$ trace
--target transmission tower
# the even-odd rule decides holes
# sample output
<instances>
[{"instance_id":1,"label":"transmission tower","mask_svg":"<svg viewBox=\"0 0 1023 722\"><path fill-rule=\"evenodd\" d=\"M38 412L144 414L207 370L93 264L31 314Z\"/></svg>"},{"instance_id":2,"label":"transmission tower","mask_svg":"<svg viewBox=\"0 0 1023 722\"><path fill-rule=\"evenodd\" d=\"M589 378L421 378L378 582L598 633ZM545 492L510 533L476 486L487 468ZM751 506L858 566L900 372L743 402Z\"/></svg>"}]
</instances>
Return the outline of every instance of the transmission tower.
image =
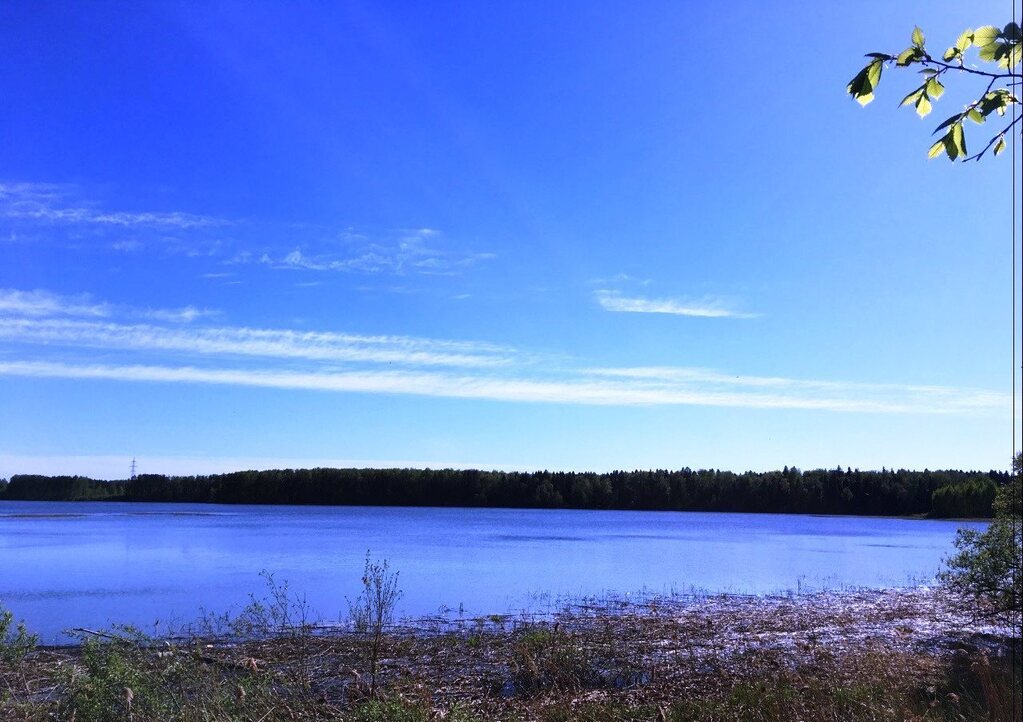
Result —
<instances>
[{"instance_id":1,"label":"transmission tower","mask_svg":"<svg viewBox=\"0 0 1023 722\"><path fill-rule=\"evenodd\" d=\"M130 472L130 476L131 480L135 480L137 478L136 469L136 460L134 456L131 463Z\"/></svg>"}]
</instances>

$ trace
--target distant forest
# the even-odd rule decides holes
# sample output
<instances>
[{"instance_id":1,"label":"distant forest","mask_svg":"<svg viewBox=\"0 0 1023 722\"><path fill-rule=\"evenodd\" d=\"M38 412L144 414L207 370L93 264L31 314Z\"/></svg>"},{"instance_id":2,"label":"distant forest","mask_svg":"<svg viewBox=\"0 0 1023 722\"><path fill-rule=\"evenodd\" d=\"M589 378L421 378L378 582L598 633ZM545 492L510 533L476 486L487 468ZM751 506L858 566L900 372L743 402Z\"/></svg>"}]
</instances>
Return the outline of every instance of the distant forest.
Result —
<instances>
[{"instance_id":1,"label":"distant forest","mask_svg":"<svg viewBox=\"0 0 1023 722\"><path fill-rule=\"evenodd\" d=\"M602 473L516 472L442 469L318 469L250 471L204 476L170 476L146 474L130 480L102 481L79 476L14 475L9 481L0 480L0 500L89 500L242 504L343 505L608 509L623 510L664 510L949 517L990 517L996 489L1010 480L1008 472L920 471L799 470L787 467L781 471L736 473L716 470L640 471Z\"/></svg>"}]
</instances>

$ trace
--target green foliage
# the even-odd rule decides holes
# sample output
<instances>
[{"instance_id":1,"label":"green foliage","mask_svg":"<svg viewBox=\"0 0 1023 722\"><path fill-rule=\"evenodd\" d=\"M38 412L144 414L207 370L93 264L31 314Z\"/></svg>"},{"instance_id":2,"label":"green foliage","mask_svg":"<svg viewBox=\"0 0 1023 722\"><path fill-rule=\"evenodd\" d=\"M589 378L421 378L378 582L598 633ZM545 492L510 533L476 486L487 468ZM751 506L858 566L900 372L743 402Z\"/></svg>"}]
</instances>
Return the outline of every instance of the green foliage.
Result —
<instances>
[{"instance_id":1,"label":"green foliage","mask_svg":"<svg viewBox=\"0 0 1023 722\"><path fill-rule=\"evenodd\" d=\"M956 541L957 553L946 562L946 570L942 572L941 579L948 587L979 602L978 614L992 616L1007 621L1018 629L1023 608L1023 542L1021 538L1021 502L1023 471L1023 452L1014 458L1012 481L998 490L994 505L995 518L986 531L959 530Z\"/></svg>"},{"instance_id":2,"label":"green foliage","mask_svg":"<svg viewBox=\"0 0 1023 722\"><path fill-rule=\"evenodd\" d=\"M353 722L430 722L437 719L443 719L449 722L474 722L479 719L458 707L453 708L443 715L438 715L427 705L411 703L397 698L393 698L385 701L373 700L360 704L344 719Z\"/></svg>"},{"instance_id":3,"label":"green foliage","mask_svg":"<svg viewBox=\"0 0 1023 722\"><path fill-rule=\"evenodd\" d=\"M194 502L230 504L290 504L526 508L556 508L748 512L861 515L930 515L933 493L942 486L989 480L998 486L1008 482L1009 473L997 471L987 472L829 469L801 470L788 466L782 471L736 473L712 469L654 470L604 473L522 472L440 469L294 469L238 472L219 475L183 477L149 476L143 482L127 481L121 499L132 501ZM19 498L60 499L65 488L59 477L50 488L42 477L31 489L22 487Z\"/></svg>"},{"instance_id":4,"label":"green foliage","mask_svg":"<svg viewBox=\"0 0 1023 722\"><path fill-rule=\"evenodd\" d=\"M429 722L432 717L428 708L404 703L396 699L384 701L374 700L363 703L356 708L350 716L351 722Z\"/></svg>"},{"instance_id":5,"label":"green foliage","mask_svg":"<svg viewBox=\"0 0 1023 722\"><path fill-rule=\"evenodd\" d=\"M99 500L116 498L124 495L124 484L120 482L110 482L95 480L81 476L12 475L3 497L9 500L42 500L46 501L67 500Z\"/></svg>"},{"instance_id":6,"label":"green foliage","mask_svg":"<svg viewBox=\"0 0 1023 722\"><path fill-rule=\"evenodd\" d=\"M847 84L847 92L864 107L872 101L884 67L889 64L902 69L916 64L921 66L922 84L904 97L899 106L912 105L921 119L929 114L935 101L942 97L946 88L939 78L953 73L980 79L986 86L976 99L940 124L934 132L945 131L928 149L928 158L934 158L943 153L951 160L980 160L991 148L996 156L1006 148L1005 135L1020 121L1018 116L992 136L981 151L972 156L968 155L964 122L968 118L976 124L983 124L992 113L1002 118L1011 105L1021 102L1011 89L1018 86L1022 75L1017 69L1023 59L1023 33L1015 22L1010 22L1002 28L987 26L963 31L938 60L926 49L924 33L916 26L911 35L911 45L897 54L872 52L867 54L870 62ZM979 70L966 63L966 51L975 47L979 60L996 65L998 70Z\"/></svg>"},{"instance_id":7,"label":"green foliage","mask_svg":"<svg viewBox=\"0 0 1023 722\"><path fill-rule=\"evenodd\" d=\"M38 636L27 631L23 621L14 624L14 617L12 612L0 606L0 661L13 665L18 664L24 657L35 649L38 643Z\"/></svg>"},{"instance_id":8,"label":"green foliage","mask_svg":"<svg viewBox=\"0 0 1023 722\"><path fill-rule=\"evenodd\" d=\"M932 508L930 516L937 518L987 518L991 517L998 488L991 479L972 479L967 482L943 485L932 494Z\"/></svg>"},{"instance_id":9,"label":"green foliage","mask_svg":"<svg viewBox=\"0 0 1023 722\"><path fill-rule=\"evenodd\" d=\"M165 643L160 644L131 628L123 628L101 639L89 638L81 646L80 664L65 673L64 688L67 694L61 701L57 718L71 722L190 722L200 720L231 722L256 719L273 720L296 719L278 695L272 677L256 670L217 667L214 658L205 656L198 645L176 646Z\"/></svg>"},{"instance_id":10,"label":"green foliage","mask_svg":"<svg viewBox=\"0 0 1023 722\"><path fill-rule=\"evenodd\" d=\"M82 652L83 673L73 674L68 684L67 712L78 722L119 722L137 716L142 719L153 718L173 718L175 707L173 697L160 683L160 676L147 661L140 647L142 637L104 642L93 639L84 641Z\"/></svg>"}]
</instances>

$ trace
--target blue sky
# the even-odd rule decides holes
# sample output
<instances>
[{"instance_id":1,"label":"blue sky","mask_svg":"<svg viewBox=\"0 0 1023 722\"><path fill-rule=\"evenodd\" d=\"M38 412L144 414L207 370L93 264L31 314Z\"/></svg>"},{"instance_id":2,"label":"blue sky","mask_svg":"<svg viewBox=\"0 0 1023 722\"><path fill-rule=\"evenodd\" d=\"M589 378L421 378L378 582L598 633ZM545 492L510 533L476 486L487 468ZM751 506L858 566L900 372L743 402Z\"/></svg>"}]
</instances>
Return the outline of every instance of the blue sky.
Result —
<instances>
[{"instance_id":1,"label":"blue sky","mask_svg":"<svg viewBox=\"0 0 1023 722\"><path fill-rule=\"evenodd\" d=\"M319 464L467 466L532 469L861 467L1006 468L1011 454L1011 161L1008 155L966 166L925 158L932 128L969 98L954 82L926 120L896 106L914 80L886 72L876 101L863 110L843 92L869 50L903 50L915 23L943 50L963 28L1007 20L1004 2L672 3L283 3L137 4L12 2L0 8L0 60L15 71L0 76L0 413L0 476L35 471L123 477L134 455L142 471L180 473Z\"/></svg>"}]
</instances>

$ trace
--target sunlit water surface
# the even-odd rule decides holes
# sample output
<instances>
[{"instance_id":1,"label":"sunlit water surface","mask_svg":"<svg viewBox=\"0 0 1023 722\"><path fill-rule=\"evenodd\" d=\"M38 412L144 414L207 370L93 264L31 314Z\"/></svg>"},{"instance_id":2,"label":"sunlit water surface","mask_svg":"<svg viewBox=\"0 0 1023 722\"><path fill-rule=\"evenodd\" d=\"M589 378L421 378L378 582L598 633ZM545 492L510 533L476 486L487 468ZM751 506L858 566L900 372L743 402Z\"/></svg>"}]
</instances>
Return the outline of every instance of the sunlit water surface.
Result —
<instances>
[{"instance_id":1,"label":"sunlit water surface","mask_svg":"<svg viewBox=\"0 0 1023 722\"><path fill-rule=\"evenodd\" d=\"M400 614L418 616L449 610L467 615L530 610L539 611L563 598L644 592L662 593L699 591L761 594L827 588L907 586L930 582L952 548L957 527L984 528L986 524L902 519L713 513L348 507L308 507L76 502L0 502L0 602L48 641L57 641L65 628L129 623L157 631L195 620L198 610L223 611L245 605L250 593L263 594L262 570L306 594L309 603L322 618L335 621L347 615L346 597L355 598L367 549L400 573Z\"/></svg>"}]
</instances>

